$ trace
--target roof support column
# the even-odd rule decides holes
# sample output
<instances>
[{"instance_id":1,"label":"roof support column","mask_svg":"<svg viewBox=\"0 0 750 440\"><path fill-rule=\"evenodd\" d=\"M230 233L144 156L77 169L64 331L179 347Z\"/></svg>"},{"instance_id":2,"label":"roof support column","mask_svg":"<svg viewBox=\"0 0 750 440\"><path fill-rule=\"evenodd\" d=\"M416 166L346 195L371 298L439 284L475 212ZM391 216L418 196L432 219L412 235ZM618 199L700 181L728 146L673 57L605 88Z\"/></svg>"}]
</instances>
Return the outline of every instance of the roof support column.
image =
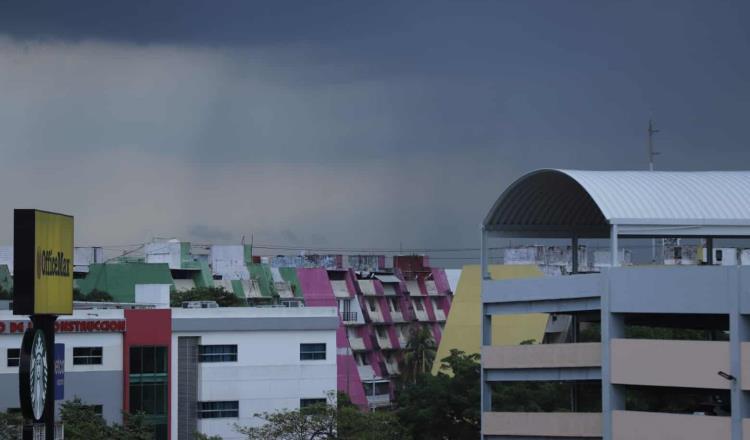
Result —
<instances>
[{"instance_id":1,"label":"roof support column","mask_svg":"<svg viewBox=\"0 0 750 440\"><path fill-rule=\"evenodd\" d=\"M708 265L713 265L714 263L714 242L713 237L708 237L704 240L706 240L706 261Z\"/></svg>"},{"instance_id":2,"label":"roof support column","mask_svg":"<svg viewBox=\"0 0 750 440\"><path fill-rule=\"evenodd\" d=\"M481 279L483 280L488 279L489 281L490 277L488 270L488 248L487 246L488 234L483 224L481 227L481 242L480 261Z\"/></svg>"},{"instance_id":3,"label":"roof support column","mask_svg":"<svg viewBox=\"0 0 750 440\"><path fill-rule=\"evenodd\" d=\"M578 237L574 234L571 239L572 249L572 273L576 275L579 271L578 241Z\"/></svg>"},{"instance_id":4,"label":"roof support column","mask_svg":"<svg viewBox=\"0 0 750 440\"><path fill-rule=\"evenodd\" d=\"M619 261L618 236L618 224L612 224L611 227L610 237L611 259L612 267L618 267L620 262Z\"/></svg>"}]
</instances>

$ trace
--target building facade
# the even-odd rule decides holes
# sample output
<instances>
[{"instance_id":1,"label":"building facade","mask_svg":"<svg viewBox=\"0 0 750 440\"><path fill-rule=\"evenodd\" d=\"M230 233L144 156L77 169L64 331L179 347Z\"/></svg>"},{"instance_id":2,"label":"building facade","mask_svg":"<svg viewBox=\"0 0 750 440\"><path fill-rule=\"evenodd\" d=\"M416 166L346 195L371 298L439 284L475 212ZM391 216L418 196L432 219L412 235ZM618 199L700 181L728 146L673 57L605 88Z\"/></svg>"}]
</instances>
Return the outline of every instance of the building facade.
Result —
<instances>
[{"instance_id":1,"label":"building facade","mask_svg":"<svg viewBox=\"0 0 750 440\"><path fill-rule=\"evenodd\" d=\"M510 280L495 280L487 269L486 252L482 252L482 435L484 439L533 439L602 438L608 440L666 439L699 440L707 439L740 440L750 438L750 293L750 268L712 260L714 240L726 241L750 236L750 172L683 173L595 172L543 170L520 178L498 200L483 224L483 250L493 236L570 238L574 248L580 238L608 238L613 262L599 273L579 273L574 263L570 275ZM621 267L620 241L632 237L703 238L709 257L704 265L657 265ZM493 317L546 312L552 321L564 322L566 330L537 344L500 345L492 339L491 322Z\"/></svg>"},{"instance_id":2,"label":"building facade","mask_svg":"<svg viewBox=\"0 0 750 440\"><path fill-rule=\"evenodd\" d=\"M234 430L234 425L257 426L263 422L252 414L300 407L309 401L325 399L329 391L336 390L336 333L338 318L335 308L269 308L155 309L134 307L129 309L97 309L75 310L72 316L59 318L56 342L64 344L65 359L64 397L57 404L77 397L97 411L110 423L122 423L122 412L144 412L155 430L157 439L192 439L197 431L227 439L241 438ZM19 409L18 386L19 346L29 321L4 309L0 314L0 411Z\"/></svg>"}]
</instances>

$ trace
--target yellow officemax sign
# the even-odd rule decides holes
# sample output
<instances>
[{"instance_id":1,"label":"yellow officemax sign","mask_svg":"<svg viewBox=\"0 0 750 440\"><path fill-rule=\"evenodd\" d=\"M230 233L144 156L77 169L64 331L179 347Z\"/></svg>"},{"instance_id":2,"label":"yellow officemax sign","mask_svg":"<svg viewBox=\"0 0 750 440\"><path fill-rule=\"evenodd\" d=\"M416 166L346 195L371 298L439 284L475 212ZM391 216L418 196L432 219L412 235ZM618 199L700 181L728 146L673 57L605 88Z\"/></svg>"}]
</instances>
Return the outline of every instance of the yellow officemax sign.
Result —
<instances>
[{"instance_id":1,"label":"yellow officemax sign","mask_svg":"<svg viewBox=\"0 0 750 440\"><path fill-rule=\"evenodd\" d=\"M14 291L13 305L14 313L28 315L34 314L65 315L72 314L73 296L73 245L74 221L72 216L37 210L17 209L14 213Z\"/></svg>"}]
</instances>

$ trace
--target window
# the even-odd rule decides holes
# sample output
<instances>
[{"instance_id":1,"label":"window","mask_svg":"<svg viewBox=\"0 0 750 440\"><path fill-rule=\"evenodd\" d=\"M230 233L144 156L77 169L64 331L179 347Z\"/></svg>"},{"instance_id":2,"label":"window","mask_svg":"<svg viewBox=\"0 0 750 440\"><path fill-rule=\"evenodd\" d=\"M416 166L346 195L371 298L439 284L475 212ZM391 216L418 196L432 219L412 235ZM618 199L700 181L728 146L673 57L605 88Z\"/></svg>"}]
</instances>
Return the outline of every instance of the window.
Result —
<instances>
[{"instance_id":1,"label":"window","mask_svg":"<svg viewBox=\"0 0 750 440\"><path fill-rule=\"evenodd\" d=\"M212 402L198 402L198 410L197 414L198 418L238 418L239 414L239 405L238 401L214 401Z\"/></svg>"},{"instance_id":2,"label":"window","mask_svg":"<svg viewBox=\"0 0 750 440\"><path fill-rule=\"evenodd\" d=\"M723 252L720 248L719 250L716 250L716 261L718 262L722 262L723 258Z\"/></svg>"},{"instance_id":3,"label":"window","mask_svg":"<svg viewBox=\"0 0 750 440\"><path fill-rule=\"evenodd\" d=\"M367 355L363 354L357 354L356 357L358 365L363 366L371 365L370 364L369 359Z\"/></svg>"},{"instance_id":4,"label":"window","mask_svg":"<svg viewBox=\"0 0 750 440\"><path fill-rule=\"evenodd\" d=\"M326 360L326 343L318 343L306 344L302 343L304 344L300 344L300 360Z\"/></svg>"},{"instance_id":5,"label":"window","mask_svg":"<svg viewBox=\"0 0 750 440\"><path fill-rule=\"evenodd\" d=\"M371 312L375 312L377 309L376 305L375 298L369 297L366 299L368 300L369 308Z\"/></svg>"},{"instance_id":6,"label":"window","mask_svg":"<svg viewBox=\"0 0 750 440\"><path fill-rule=\"evenodd\" d=\"M19 366L20 360L20 349L14 348L9 348L11 349L7 349L7 366L10 367L15 367Z\"/></svg>"},{"instance_id":7,"label":"window","mask_svg":"<svg viewBox=\"0 0 750 440\"><path fill-rule=\"evenodd\" d=\"M376 330L376 331L378 338L382 339L386 339L388 336L386 331L385 328L381 327L377 327Z\"/></svg>"},{"instance_id":8,"label":"window","mask_svg":"<svg viewBox=\"0 0 750 440\"><path fill-rule=\"evenodd\" d=\"M163 346L131 346L129 352L129 364L130 368L129 375L129 412L133 413L141 411L147 415L147 423L154 428L154 438L158 440L166 440L168 436L167 431L168 380L167 347Z\"/></svg>"},{"instance_id":9,"label":"window","mask_svg":"<svg viewBox=\"0 0 750 440\"><path fill-rule=\"evenodd\" d=\"M129 409L130 413L135 413L141 411L149 416L160 415L166 415L167 401L167 382L155 382L153 383L141 382L139 383L131 383L129 388L130 396L130 402Z\"/></svg>"},{"instance_id":10,"label":"window","mask_svg":"<svg viewBox=\"0 0 750 440\"><path fill-rule=\"evenodd\" d=\"M73 347L73 365L102 365L102 347Z\"/></svg>"},{"instance_id":11,"label":"window","mask_svg":"<svg viewBox=\"0 0 750 440\"><path fill-rule=\"evenodd\" d=\"M149 346L135 346L130 348L130 375L157 374L167 374L167 347Z\"/></svg>"},{"instance_id":12,"label":"window","mask_svg":"<svg viewBox=\"0 0 750 440\"><path fill-rule=\"evenodd\" d=\"M368 396L382 395L386 395L390 393L390 389L389 382L364 382L363 385L365 393Z\"/></svg>"},{"instance_id":13,"label":"window","mask_svg":"<svg viewBox=\"0 0 750 440\"><path fill-rule=\"evenodd\" d=\"M304 399L300 399L300 409L305 408L314 405L325 405L328 401L324 398L302 398Z\"/></svg>"},{"instance_id":14,"label":"window","mask_svg":"<svg viewBox=\"0 0 750 440\"><path fill-rule=\"evenodd\" d=\"M418 299L414 299L414 304L415 308L419 311L424 311L423 303L421 298L416 298Z\"/></svg>"},{"instance_id":15,"label":"window","mask_svg":"<svg viewBox=\"0 0 750 440\"><path fill-rule=\"evenodd\" d=\"M199 345L199 362L237 362L237 345Z\"/></svg>"},{"instance_id":16,"label":"window","mask_svg":"<svg viewBox=\"0 0 750 440\"><path fill-rule=\"evenodd\" d=\"M392 298L390 299L391 311L396 312L400 312L400 308L399 301L397 298Z\"/></svg>"}]
</instances>

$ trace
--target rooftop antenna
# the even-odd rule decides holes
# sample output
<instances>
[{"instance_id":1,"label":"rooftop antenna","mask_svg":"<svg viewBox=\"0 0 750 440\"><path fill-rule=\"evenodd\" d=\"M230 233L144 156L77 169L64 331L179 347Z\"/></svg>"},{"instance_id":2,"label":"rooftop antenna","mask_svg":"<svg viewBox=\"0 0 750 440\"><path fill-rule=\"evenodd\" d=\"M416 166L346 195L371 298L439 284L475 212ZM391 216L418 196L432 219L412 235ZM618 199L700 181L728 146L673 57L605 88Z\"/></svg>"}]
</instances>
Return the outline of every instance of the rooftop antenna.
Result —
<instances>
[{"instance_id":1,"label":"rooftop antenna","mask_svg":"<svg viewBox=\"0 0 750 440\"><path fill-rule=\"evenodd\" d=\"M654 157L661 154L658 152L654 151L653 144L653 136L660 131L654 128L654 124L651 118L649 120L647 134L648 132L648 149L649 171L654 171ZM656 260L656 239L652 239L652 264L655 264ZM662 243L662 251L663 249L663 241Z\"/></svg>"},{"instance_id":2,"label":"rooftop antenna","mask_svg":"<svg viewBox=\"0 0 750 440\"><path fill-rule=\"evenodd\" d=\"M648 137L648 150L649 170L654 172L654 160L655 156L659 155L662 153L654 151L653 144L653 135L660 132L659 130L654 128L654 125L652 119L649 119L648 130L647 129Z\"/></svg>"}]
</instances>

